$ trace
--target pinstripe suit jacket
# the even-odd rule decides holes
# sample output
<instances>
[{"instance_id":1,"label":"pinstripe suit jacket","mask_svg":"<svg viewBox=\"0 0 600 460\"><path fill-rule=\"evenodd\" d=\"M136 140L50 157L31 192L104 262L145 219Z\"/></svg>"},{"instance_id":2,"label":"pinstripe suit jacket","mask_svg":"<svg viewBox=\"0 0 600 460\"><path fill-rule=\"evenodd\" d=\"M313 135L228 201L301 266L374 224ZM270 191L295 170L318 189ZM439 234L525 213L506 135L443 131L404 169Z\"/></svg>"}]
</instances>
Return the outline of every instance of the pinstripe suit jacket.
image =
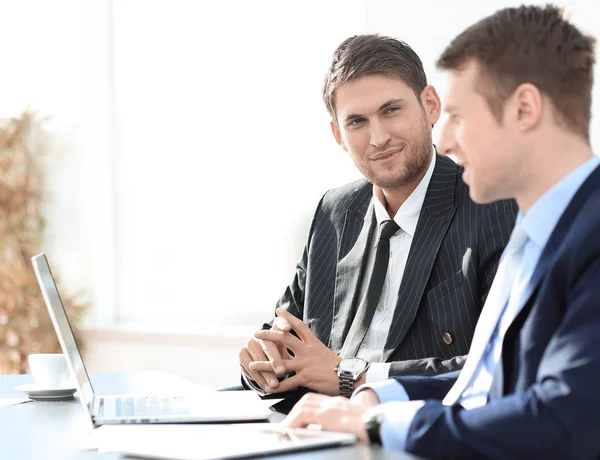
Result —
<instances>
[{"instance_id":1,"label":"pinstripe suit jacket","mask_svg":"<svg viewBox=\"0 0 600 460\"><path fill-rule=\"evenodd\" d=\"M468 188L461 179L462 169L449 159L439 155L422 208L398 295L398 299L383 356L386 362L392 362L390 375L431 375L461 368L469 348L474 328L497 267L498 260L513 228L517 209L515 201L503 201L488 205L478 205L469 199ZM277 304L304 321L321 341L338 354L356 311L368 244L375 226L372 185L364 179L326 193L321 200L313 217L306 245L292 281ZM443 337L446 332L452 337L452 343L447 344Z\"/></svg>"}]
</instances>

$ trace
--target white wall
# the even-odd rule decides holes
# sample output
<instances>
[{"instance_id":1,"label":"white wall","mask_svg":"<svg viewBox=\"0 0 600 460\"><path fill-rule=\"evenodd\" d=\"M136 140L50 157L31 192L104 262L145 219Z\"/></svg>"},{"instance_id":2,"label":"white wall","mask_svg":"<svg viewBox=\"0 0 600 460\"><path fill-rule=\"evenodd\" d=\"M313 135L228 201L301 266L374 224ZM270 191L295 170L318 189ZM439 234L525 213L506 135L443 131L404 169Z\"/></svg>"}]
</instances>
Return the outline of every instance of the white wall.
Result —
<instances>
[{"instance_id":1,"label":"white wall","mask_svg":"<svg viewBox=\"0 0 600 460\"><path fill-rule=\"evenodd\" d=\"M220 334L204 335L183 332L175 333L168 333L157 331L90 330L83 334L85 346L85 360L91 371L145 371L152 370L168 372L191 381L215 388L220 388L240 384L240 375L237 352L243 341L243 337L248 335L253 331L249 328L244 331L226 336Z\"/></svg>"},{"instance_id":2,"label":"white wall","mask_svg":"<svg viewBox=\"0 0 600 460\"><path fill-rule=\"evenodd\" d=\"M359 177L347 155L334 143L320 95L324 71L334 47L349 34L362 32L364 25L363 2L283 2L276 0L256 2L227 1L211 2L151 2L141 1L115 2L115 93L119 148L114 162L116 243L117 315L119 321L158 323L175 326L180 323L226 327L236 324L259 324L269 317L299 258L312 213L325 190Z\"/></svg>"},{"instance_id":3,"label":"white wall","mask_svg":"<svg viewBox=\"0 0 600 460\"><path fill-rule=\"evenodd\" d=\"M369 0L318 2L223 2L161 1L96 2L25 0L18 2L0 0L3 59L11 68L0 73L0 116L16 115L29 104L54 118L49 127L57 143L49 180L47 252L69 292L81 291L94 305L90 331L84 333L90 370L165 370L201 383L220 387L238 382L237 350L252 331L271 314L274 303L293 274L314 205L325 190L358 176L349 158L333 143L320 97L322 79L331 51L346 37L356 33L377 32L405 40L420 54L430 81L443 95L445 78L434 69L434 62L450 39L468 25L502 6L519 4L511 1ZM575 23L592 33L600 18L600 8L590 0L565 2ZM597 146L599 105L593 105L592 143ZM225 258L214 249L225 236ZM235 232L223 226L229 219L238 222Z\"/></svg>"}]
</instances>

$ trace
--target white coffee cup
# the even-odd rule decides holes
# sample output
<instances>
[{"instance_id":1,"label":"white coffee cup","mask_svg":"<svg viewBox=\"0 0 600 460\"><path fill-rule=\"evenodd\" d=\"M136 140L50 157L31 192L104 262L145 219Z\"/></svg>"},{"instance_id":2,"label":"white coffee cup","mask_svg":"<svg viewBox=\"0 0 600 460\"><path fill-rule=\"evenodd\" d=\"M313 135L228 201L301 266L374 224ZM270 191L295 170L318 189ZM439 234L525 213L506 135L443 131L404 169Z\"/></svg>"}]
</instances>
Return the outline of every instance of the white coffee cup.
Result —
<instances>
[{"instance_id":1,"label":"white coffee cup","mask_svg":"<svg viewBox=\"0 0 600 460\"><path fill-rule=\"evenodd\" d=\"M29 354L28 359L29 367L37 386L46 389L73 388L73 383L70 376L65 356L61 354L41 353L39 354Z\"/></svg>"}]
</instances>

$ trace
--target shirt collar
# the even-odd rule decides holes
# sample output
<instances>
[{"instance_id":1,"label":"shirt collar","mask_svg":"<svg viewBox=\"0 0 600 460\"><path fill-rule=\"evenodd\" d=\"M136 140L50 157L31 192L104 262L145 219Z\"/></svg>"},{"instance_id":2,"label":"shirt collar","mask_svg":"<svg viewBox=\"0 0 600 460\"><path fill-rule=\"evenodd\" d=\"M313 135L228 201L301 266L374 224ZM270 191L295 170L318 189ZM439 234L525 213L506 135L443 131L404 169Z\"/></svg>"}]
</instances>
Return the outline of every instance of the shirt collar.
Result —
<instances>
[{"instance_id":1,"label":"shirt collar","mask_svg":"<svg viewBox=\"0 0 600 460\"><path fill-rule=\"evenodd\" d=\"M600 157L594 156L562 179L545 193L530 209L525 215L520 210L517 219L517 223L520 222L531 241L541 248L545 246L561 216L563 214L574 195L594 169L600 164Z\"/></svg>"},{"instance_id":2,"label":"shirt collar","mask_svg":"<svg viewBox=\"0 0 600 460\"><path fill-rule=\"evenodd\" d=\"M421 210L431 178L435 169L436 159L435 149L432 146L432 158L426 173L417 186L398 210L394 218L394 220L400 228L412 237L414 236ZM374 209L378 227L383 220L391 220L385 206L385 199L381 193L375 190L374 185Z\"/></svg>"}]
</instances>

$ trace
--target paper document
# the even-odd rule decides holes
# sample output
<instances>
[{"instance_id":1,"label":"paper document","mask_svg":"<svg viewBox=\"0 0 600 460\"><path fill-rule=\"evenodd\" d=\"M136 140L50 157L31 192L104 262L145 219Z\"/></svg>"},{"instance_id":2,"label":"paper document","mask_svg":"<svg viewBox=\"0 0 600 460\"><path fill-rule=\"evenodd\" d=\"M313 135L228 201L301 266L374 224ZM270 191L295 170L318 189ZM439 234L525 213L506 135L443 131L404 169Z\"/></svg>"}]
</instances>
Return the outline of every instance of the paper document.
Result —
<instances>
[{"instance_id":1,"label":"paper document","mask_svg":"<svg viewBox=\"0 0 600 460\"><path fill-rule=\"evenodd\" d=\"M165 459L198 460L228 459L333 446L353 444L356 440L353 435L323 431L300 429L290 429L276 423L264 423L260 424L181 424L159 425L104 425L94 430L81 447L85 449L96 449L101 452L117 452L146 458Z\"/></svg>"}]
</instances>

